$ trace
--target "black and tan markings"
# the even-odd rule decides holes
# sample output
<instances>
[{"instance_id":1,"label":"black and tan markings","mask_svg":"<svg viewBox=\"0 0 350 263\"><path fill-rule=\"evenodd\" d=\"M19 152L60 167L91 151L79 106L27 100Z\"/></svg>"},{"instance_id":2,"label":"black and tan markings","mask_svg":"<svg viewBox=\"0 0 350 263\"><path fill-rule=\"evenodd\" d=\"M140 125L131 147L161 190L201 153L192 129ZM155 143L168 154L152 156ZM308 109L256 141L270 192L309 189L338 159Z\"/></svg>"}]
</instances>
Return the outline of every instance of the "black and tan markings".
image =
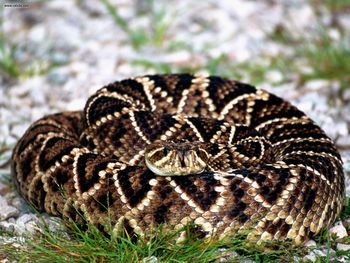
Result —
<instances>
[{"instance_id":1,"label":"black and tan markings","mask_svg":"<svg viewBox=\"0 0 350 263\"><path fill-rule=\"evenodd\" d=\"M23 136L14 150L12 169L18 189L26 199L38 209L56 215L77 220L81 212L93 223L99 226L114 225L116 231L123 226L141 235L162 222L168 229L179 228L191 222L196 223L207 236L216 234L222 237L243 229L253 228L249 238L282 240L288 238L299 245L332 223L341 210L344 191L344 181L341 158L333 143L316 124L291 104L274 95L249 85L215 76L205 76L185 74L149 75L125 80L107 85L90 98L82 112L66 112L48 116L34 123ZM147 168L144 156L147 148L157 143L199 143L208 155L206 166L203 172L181 176L159 176ZM153 149L161 164L165 164L166 151Z\"/></svg>"}]
</instances>

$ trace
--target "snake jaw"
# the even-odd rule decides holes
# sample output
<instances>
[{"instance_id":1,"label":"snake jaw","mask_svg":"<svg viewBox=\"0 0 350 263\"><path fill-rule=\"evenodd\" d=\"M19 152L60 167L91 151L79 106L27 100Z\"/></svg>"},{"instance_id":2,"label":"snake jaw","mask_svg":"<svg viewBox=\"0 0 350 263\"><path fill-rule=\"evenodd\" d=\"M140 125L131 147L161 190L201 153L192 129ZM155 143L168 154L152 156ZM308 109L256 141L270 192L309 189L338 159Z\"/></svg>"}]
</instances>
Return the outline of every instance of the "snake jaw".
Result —
<instances>
[{"instance_id":1,"label":"snake jaw","mask_svg":"<svg viewBox=\"0 0 350 263\"><path fill-rule=\"evenodd\" d=\"M182 142L161 142L163 141L153 143L147 146L145 150L145 162L148 168L153 172L158 175L163 176L184 176L188 175L199 174L203 172L206 168L209 157L208 153L204 150L204 145L194 142L180 141Z\"/></svg>"}]
</instances>

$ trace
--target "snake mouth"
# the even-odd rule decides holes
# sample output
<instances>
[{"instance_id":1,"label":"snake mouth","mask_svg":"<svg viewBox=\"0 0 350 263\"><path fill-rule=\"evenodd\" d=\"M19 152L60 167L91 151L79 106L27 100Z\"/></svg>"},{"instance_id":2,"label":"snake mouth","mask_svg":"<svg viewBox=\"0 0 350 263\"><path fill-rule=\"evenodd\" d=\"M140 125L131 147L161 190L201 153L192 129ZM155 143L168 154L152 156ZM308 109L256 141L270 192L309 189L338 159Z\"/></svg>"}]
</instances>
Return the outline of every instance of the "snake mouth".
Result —
<instances>
[{"instance_id":1,"label":"snake mouth","mask_svg":"<svg viewBox=\"0 0 350 263\"><path fill-rule=\"evenodd\" d=\"M145 150L145 162L148 168L157 175L164 176L183 176L202 173L206 169L209 156L205 149L205 145L203 143L182 141L174 142L160 141L148 145Z\"/></svg>"}]
</instances>

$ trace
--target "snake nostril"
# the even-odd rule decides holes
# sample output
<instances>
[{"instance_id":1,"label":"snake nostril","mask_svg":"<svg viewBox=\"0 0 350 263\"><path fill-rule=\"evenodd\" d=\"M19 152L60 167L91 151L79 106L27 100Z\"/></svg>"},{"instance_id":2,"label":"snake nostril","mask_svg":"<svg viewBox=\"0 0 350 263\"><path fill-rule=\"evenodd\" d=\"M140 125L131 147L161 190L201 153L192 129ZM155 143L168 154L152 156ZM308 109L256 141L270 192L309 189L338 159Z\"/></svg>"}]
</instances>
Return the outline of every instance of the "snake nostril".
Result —
<instances>
[{"instance_id":1,"label":"snake nostril","mask_svg":"<svg viewBox=\"0 0 350 263\"><path fill-rule=\"evenodd\" d=\"M178 155L181 167L186 167L185 160L184 161L185 157L185 153L186 155L185 151L184 151L180 149L178 150L177 151L177 155Z\"/></svg>"},{"instance_id":2,"label":"snake nostril","mask_svg":"<svg viewBox=\"0 0 350 263\"><path fill-rule=\"evenodd\" d=\"M168 154L168 150L165 146L163 149L163 155L166 156Z\"/></svg>"}]
</instances>

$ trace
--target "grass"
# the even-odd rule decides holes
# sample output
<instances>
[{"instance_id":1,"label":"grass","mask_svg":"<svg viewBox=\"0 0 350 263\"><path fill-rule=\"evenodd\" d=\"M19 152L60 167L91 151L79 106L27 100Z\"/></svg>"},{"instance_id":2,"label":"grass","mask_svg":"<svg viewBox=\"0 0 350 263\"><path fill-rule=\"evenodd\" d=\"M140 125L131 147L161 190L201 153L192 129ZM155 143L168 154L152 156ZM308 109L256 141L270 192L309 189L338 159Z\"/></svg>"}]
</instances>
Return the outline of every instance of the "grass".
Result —
<instances>
[{"instance_id":1,"label":"grass","mask_svg":"<svg viewBox=\"0 0 350 263\"><path fill-rule=\"evenodd\" d=\"M308 61L309 66L313 69L313 72L303 75L304 80L315 79L320 79L335 80L340 81L343 88L349 87L350 77L348 73L350 70L350 64L348 63L348 59L350 56L350 35L345 35L341 36L340 40L334 41L326 34L321 32L319 36L311 45L307 45L298 52L300 52L300 56L305 57Z\"/></svg>"},{"instance_id":2,"label":"grass","mask_svg":"<svg viewBox=\"0 0 350 263\"><path fill-rule=\"evenodd\" d=\"M162 47L166 38L166 34L169 27L172 19L167 17L167 13L164 7L156 10L155 8L154 1L150 0L146 1L148 6L151 8L150 12L147 17L151 18L149 23L146 27L130 28L130 22L128 21L120 15L119 10L117 6L112 4L109 0L102 0L102 3L105 7L117 26L127 35L130 42L133 47L137 50L141 49L144 45L152 45L158 48Z\"/></svg>"},{"instance_id":3,"label":"grass","mask_svg":"<svg viewBox=\"0 0 350 263\"><path fill-rule=\"evenodd\" d=\"M275 70L279 71L284 70L285 62L279 58L271 58L261 59L260 61L248 62L250 61L238 63L235 62L225 54L222 54L217 56L206 59L206 63L198 65L175 66L168 63L161 63L155 62L145 59L137 59L132 61L132 65L141 67L143 70L148 71L150 70L159 73L190 73L205 72L211 75L218 75L239 80L248 82L254 85L258 85L267 81L267 73L271 70ZM270 84L276 85L288 81L288 75L285 75L281 81ZM266 63L271 63L270 66L266 68ZM270 62L265 62L268 59Z\"/></svg>"},{"instance_id":4,"label":"grass","mask_svg":"<svg viewBox=\"0 0 350 263\"><path fill-rule=\"evenodd\" d=\"M279 67L281 71L286 72L288 71L298 75L300 85L310 80L319 79L339 82L342 90L349 88L350 77L348 73L350 71L350 65L347 60L350 56L350 32L341 28L333 28L333 37L328 29L320 23L306 36L301 32L296 35L281 26L269 37L278 43L286 46L287 48L293 45L292 54L279 54ZM300 65L306 66L309 70L304 71ZM350 6L350 1L347 5Z\"/></svg>"},{"instance_id":5,"label":"grass","mask_svg":"<svg viewBox=\"0 0 350 263\"><path fill-rule=\"evenodd\" d=\"M350 217L350 197L346 197L344 201L344 207L342 212L340 216L341 220L345 220L345 219Z\"/></svg>"},{"instance_id":6,"label":"grass","mask_svg":"<svg viewBox=\"0 0 350 263\"><path fill-rule=\"evenodd\" d=\"M89 224L79 225L74 222L66 222L67 231L59 231L50 229L49 225L43 220L41 226L42 231L34 236L28 236L23 243L14 246L10 243L4 244L0 247L0 256L5 255L10 260L15 260L19 262L110 262L152 262L156 259L160 262L218 262L224 259L228 262L241 262L248 259L254 262L304 262L304 256L314 252L316 256L316 262L333 262L335 257L341 257L350 261L350 251L333 251L336 247L335 237L331 236L328 230L324 230L315 239L318 245L316 248L294 247L288 242L267 242L262 245L258 245L246 239L246 233L237 234L236 236L222 240L202 240L192 231L196 226L190 225L178 231L165 231L162 226L145 236L130 236L125 231L121 231L117 234L108 235L93 225ZM350 203L348 198L340 218L348 217L350 209ZM175 241L184 230L187 238L181 243ZM316 252L322 246L326 252L325 257ZM12 238L11 234L4 232L0 233L0 237ZM340 242L350 244L350 236Z\"/></svg>"},{"instance_id":7,"label":"grass","mask_svg":"<svg viewBox=\"0 0 350 263\"><path fill-rule=\"evenodd\" d=\"M12 77L14 78L19 76L20 74L20 70L17 62L16 61L14 56L16 47L12 45L10 45L3 34L0 34L0 69L2 73L7 75L8 77Z\"/></svg>"},{"instance_id":8,"label":"grass","mask_svg":"<svg viewBox=\"0 0 350 263\"><path fill-rule=\"evenodd\" d=\"M320 79L340 82L341 92L349 88L350 76L350 64L347 60L350 56L350 33L347 29L335 28L339 35L339 39L335 39L330 36L329 32L319 19L316 29L306 35L302 32L290 32L281 25L268 37L273 41L288 48L293 47L290 54L284 53L269 56L265 55L253 61L237 62L224 53L213 57L209 55L208 49L213 46L213 43L206 43L204 50L197 50L187 43L179 43L171 37L169 13L163 8L156 10L153 1L146 1L149 8L147 15L150 19L150 23L143 28L132 28L128 20L121 16L118 8L111 4L109 0L101 0L118 27L126 33L131 44L137 51L146 46L159 49L159 53L170 52L174 50L184 50L192 54L191 57L197 54L204 58L197 65L190 61L184 65L177 65L173 63L165 63L142 58L142 54L138 59L131 61L132 65L140 67L145 71L151 71L159 73L184 72L194 73L200 71L204 71L210 74L216 74L247 81L253 84L270 83L276 86L286 82L297 81L296 86L300 86L311 80ZM350 8L350 0L337 0L335 1L325 1L322 5L333 13L345 8ZM281 73L282 79L275 83L271 83L267 75L272 69ZM318 15L317 11L320 7L320 1L315 0L310 2ZM305 66L310 70L304 71Z\"/></svg>"},{"instance_id":9,"label":"grass","mask_svg":"<svg viewBox=\"0 0 350 263\"><path fill-rule=\"evenodd\" d=\"M5 34L3 28L3 8L1 5L0 10L0 74L5 75L7 76L5 77L15 78L19 76L20 75L20 71L17 61L16 63L15 54L16 46L10 43Z\"/></svg>"},{"instance_id":10,"label":"grass","mask_svg":"<svg viewBox=\"0 0 350 263\"><path fill-rule=\"evenodd\" d=\"M159 63L155 62L145 59L136 59L130 63L134 66L139 66L145 69L149 70L151 69L159 73L163 73L164 74L169 73L173 73L174 71L172 66L167 63Z\"/></svg>"},{"instance_id":11,"label":"grass","mask_svg":"<svg viewBox=\"0 0 350 263\"><path fill-rule=\"evenodd\" d=\"M0 76L4 76L6 80L11 81L15 80L19 78L27 78L38 75L42 75L47 74L50 70L63 64L55 62L33 58L27 61L21 61L17 58L16 53L18 53L19 49L23 48L12 40L10 35L5 34L3 27L3 8L4 7L0 6Z\"/></svg>"},{"instance_id":12,"label":"grass","mask_svg":"<svg viewBox=\"0 0 350 263\"><path fill-rule=\"evenodd\" d=\"M310 1L315 7L320 6L324 6L333 13L335 13L339 11L345 12L348 10L350 10L350 1L348 0L313 0L311 1Z\"/></svg>"},{"instance_id":13,"label":"grass","mask_svg":"<svg viewBox=\"0 0 350 263\"><path fill-rule=\"evenodd\" d=\"M291 44L295 46L291 54L278 54L274 56L263 56L254 61L247 61L238 63L224 54L219 55L215 57L207 57L204 64L184 66L178 66L165 63L158 63L143 59L137 59L132 62L133 65L141 66L145 70L152 70L159 73L182 72L187 72L194 73L200 71L205 71L210 74L225 76L242 80L248 81L253 84L257 85L268 82L276 86L285 82L295 81L295 76L297 76L297 81L296 86L301 85L308 81L319 79L339 82L341 88L341 92L350 87L349 85L350 81L350 63L348 62L350 55L350 33L340 33L339 40L332 39L322 28L314 32L314 34L308 37L301 36L296 39L291 39L289 32L280 32L270 36L272 40L278 42L287 46ZM275 70L281 73L282 79L275 83L271 83L266 74L271 70ZM309 70L308 71L304 70L306 66ZM304 68L299 65L304 65Z\"/></svg>"},{"instance_id":14,"label":"grass","mask_svg":"<svg viewBox=\"0 0 350 263\"><path fill-rule=\"evenodd\" d=\"M325 229L314 238L318 245L318 246L322 246L325 247L327 253L325 257L319 256L318 258L319 262L333 262L333 259L336 258L343 257L345 261L346 262L350 261L350 250L346 251L342 251L337 249L337 243L348 244L350 244L350 237L346 237L341 239L342 240L336 240L338 236L334 235L330 235L329 229ZM346 219L349 218L350 212L350 198L346 197L344 201L344 205L343 210L340 215L339 218L344 223ZM349 230L349 226L345 225L347 230Z\"/></svg>"},{"instance_id":15,"label":"grass","mask_svg":"<svg viewBox=\"0 0 350 263\"><path fill-rule=\"evenodd\" d=\"M273 262L282 261L287 262L292 260L297 256L302 256L306 251L306 249L299 249L291 247L289 243L268 243L269 247L268 249L254 245L246 240L244 235L238 235L234 238L220 241L214 240L204 241L199 239L191 233L189 226L182 230L188 234L188 238L181 243L175 243L176 238L180 232L178 231L166 232L161 227L156 231L156 235L135 238L130 236L126 233L122 232L117 235L108 236L95 227L91 225L83 229L73 223L69 223L68 228L71 239L62 233L56 233L46 228L40 236L29 238L23 245L16 249L8 245L3 247L2 253L6 254L10 260L17 260L20 262L49 262L47 261L59 262L146 262L142 261L155 256L159 262L216 262L221 258L229 259L229 262L240 262L245 259L249 259L255 262Z\"/></svg>"},{"instance_id":16,"label":"grass","mask_svg":"<svg viewBox=\"0 0 350 263\"><path fill-rule=\"evenodd\" d=\"M27 63L20 63L16 57L16 53L18 46L10 41L4 34L0 32L0 74L4 76L8 79L26 78L31 77L37 75L41 75L46 74L52 69L56 67L62 65L59 63L52 63L48 61L40 60L33 60Z\"/></svg>"},{"instance_id":17,"label":"grass","mask_svg":"<svg viewBox=\"0 0 350 263\"><path fill-rule=\"evenodd\" d=\"M248 259L254 262L293 262L297 261L304 262L304 256L315 251L316 257L316 262L333 262L335 257L341 257L350 261L350 251L336 251L336 244L335 237L330 235L329 231L325 230L316 237L317 248L293 247L290 242L267 242L262 245L258 245L246 239L247 233L242 233L226 239L220 240L213 239L209 240L202 240L194 233L195 225L189 225L178 231L165 231L162 226L148 234L144 236L131 236L123 230L116 234L110 230L111 236L90 224L79 225L74 222L66 222L66 230L53 230L44 219L40 225L41 232L33 236L27 236L22 243L16 238L13 243L9 242L3 243L0 247L0 257L5 254L7 259L22 262L114 262L150 262L156 258L160 262L218 262L225 259L229 262L241 262ZM350 203L348 198L340 218L347 218L350 210ZM16 235L0 230L0 238L9 241ZM182 243L176 242L179 234L185 230L187 238ZM322 256L316 252L321 247L326 251L326 255ZM342 239L341 243L350 244L350 237Z\"/></svg>"}]
</instances>

